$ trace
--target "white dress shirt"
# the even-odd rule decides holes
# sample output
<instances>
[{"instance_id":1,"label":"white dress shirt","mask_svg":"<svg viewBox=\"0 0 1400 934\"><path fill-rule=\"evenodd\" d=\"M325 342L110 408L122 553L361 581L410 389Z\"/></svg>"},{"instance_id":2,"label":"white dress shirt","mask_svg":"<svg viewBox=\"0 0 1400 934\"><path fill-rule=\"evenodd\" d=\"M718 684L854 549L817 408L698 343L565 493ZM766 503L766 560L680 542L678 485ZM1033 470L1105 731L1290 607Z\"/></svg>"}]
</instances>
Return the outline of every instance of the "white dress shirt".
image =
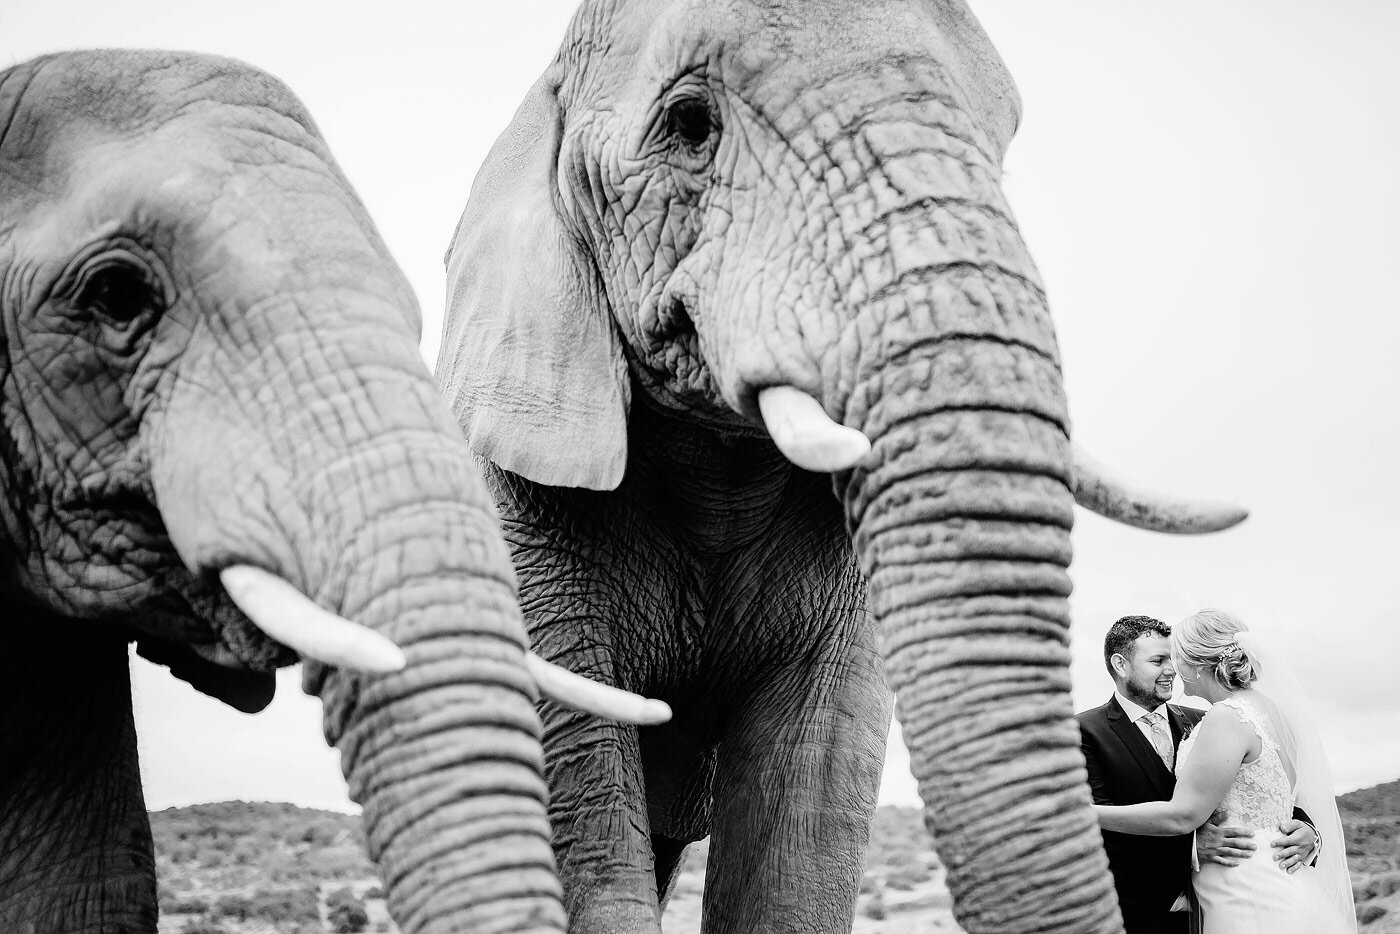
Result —
<instances>
[{"instance_id":1,"label":"white dress shirt","mask_svg":"<svg viewBox=\"0 0 1400 934\"><path fill-rule=\"evenodd\" d=\"M1150 711L1123 696L1120 692L1115 691L1115 696L1119 704L1130 719L1138 728L1151 744L1153 739L1150 724L1145 718L1151 713L1156 713L1163 717L1170 737L1171 732L1170 721L1165 702Z\"/></svg>"}]
</instances>

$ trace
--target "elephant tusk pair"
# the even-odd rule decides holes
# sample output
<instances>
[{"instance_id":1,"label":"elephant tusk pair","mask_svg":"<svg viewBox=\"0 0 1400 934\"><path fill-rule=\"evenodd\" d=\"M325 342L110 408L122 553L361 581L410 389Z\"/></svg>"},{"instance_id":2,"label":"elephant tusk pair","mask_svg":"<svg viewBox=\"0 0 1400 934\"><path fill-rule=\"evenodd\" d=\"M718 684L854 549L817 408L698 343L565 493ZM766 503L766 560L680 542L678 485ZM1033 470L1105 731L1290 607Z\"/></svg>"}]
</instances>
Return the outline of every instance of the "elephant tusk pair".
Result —
<instances>
[{"instance_id":1,"label":"elephant tusk pair","mask_svg":"<svg viewBox=\"0 0 1400 934\"><path fill-rule=\"evenodd\" d=\"M375 673L400 671L407 663L403 651L389 639L375 631L323 609L283 579L256 566L236 565L223 569L218 577L234 602L260 630L306 657L334 666ZM525 666L544 696L561 704L602 717L639 725L663 724L672 717L667 703L596 683L528 652Z\"/></svg>"},{"instance_id":2,"label":"elephant tusk pair","mask_svg":"<svg viewBox=\"0 0 1400 934\"><path fill-rule=\"evenodd\" d=\"M1089 510L1129 526L1166 533L1191 534L1217 531L1232 527L1247 518L1247 510L1230 504L1178 499L1138 489L1114 476L1075 444L1071 450L1073 476L1071 486L1077 503ZM758 403L764 424L781 453L796 466L814 472L834 472L853 468L871 448L870 442L859 430L834 423L816 398L792 386L771 386L759 392Z\"/></svg>"}]
</instances>

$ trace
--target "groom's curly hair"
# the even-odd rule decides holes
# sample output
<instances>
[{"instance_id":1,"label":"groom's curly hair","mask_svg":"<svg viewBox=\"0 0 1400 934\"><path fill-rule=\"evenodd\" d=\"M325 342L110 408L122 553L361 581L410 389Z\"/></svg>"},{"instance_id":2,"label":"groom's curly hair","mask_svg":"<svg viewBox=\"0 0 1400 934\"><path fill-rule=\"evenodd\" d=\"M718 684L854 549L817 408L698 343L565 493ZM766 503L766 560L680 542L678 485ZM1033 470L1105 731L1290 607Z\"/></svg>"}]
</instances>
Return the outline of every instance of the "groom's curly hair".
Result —
<instances>
[{"instance_id":1,"label":"groom's curly hair","mask_svg":"<svg viewBox=\"0 0 1400 934\"><path fill-rule=\"evenodd\" d=\"M1148 616L1138 615L1123 616L1113 623L1106 634L1104 644L1104 661L1109 673L1114 674L1110 661L1114 654L1123 654L1129 658L1128 648L1141 636L1150 633L1165 637L1171 637L1171 626L1164 622Z\"/></svg>"}]
</instances>

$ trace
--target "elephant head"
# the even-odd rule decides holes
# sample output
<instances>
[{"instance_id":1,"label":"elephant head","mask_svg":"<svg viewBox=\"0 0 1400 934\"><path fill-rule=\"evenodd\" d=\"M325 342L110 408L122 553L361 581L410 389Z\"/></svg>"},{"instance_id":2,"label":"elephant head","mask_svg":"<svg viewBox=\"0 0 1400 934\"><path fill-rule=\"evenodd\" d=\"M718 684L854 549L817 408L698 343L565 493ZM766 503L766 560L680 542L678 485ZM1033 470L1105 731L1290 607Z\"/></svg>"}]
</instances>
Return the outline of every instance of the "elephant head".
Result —
<instances>
[{"instance_id":1,"label":"elephant head","mask_svg":"<svg viewBox=\"0 0 1400 934\"><path fill-rule=\"evenodd\" d=\"M324 701L326 738L339 747L352 798L363 805L371 854L383 867L391 910L405 931L560 931L564 924L543 802L538 722L511 566L481 480L418 352L420 318L410 289L300 102L277 80L232 60L169 53L110 51L51 55L0 72L0 609L12 661L0 686L0 926L8 931L155 930L155 882L131 724L127 642L204 690L250 711L270 700L273 668L306 658L306 687Z\"/></svg>"},{"instance_id":2,"label":"elephant head","mask_svg":"<svg viewBox=\"0 0 1400 934\"><path fill-rule=\"evenodd\" d=\"M1089 797L1069 693L1068 612L1071 513L1075 499L1124 522L1171 531L1200 531L1232 525L1243 513L1153 500L1123 487L1073 454L1059 356L1044 288L1001 189L1001 161L1021 115L1016 88L967 5L957 0L596 1L580 8L555 60L531 91L479 174L448 258L450 302L438 372L473 449L502 468L542 484L613 490L629 465L628 413L638 404L737 436L765 433L797 466L830 473L864 575L928 823L947 866L959 921L970 931L1105 931L1117 928L1114 897Z\"/></svg>"}]
</instances>

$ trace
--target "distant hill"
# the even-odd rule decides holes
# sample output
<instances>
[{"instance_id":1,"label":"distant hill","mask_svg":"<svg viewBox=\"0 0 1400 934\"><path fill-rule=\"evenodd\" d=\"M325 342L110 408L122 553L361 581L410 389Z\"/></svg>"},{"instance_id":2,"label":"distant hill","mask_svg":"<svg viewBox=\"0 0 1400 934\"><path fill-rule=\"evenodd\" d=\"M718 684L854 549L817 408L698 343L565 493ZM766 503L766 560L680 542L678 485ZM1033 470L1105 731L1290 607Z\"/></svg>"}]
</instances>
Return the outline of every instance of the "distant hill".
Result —
<instances>
[{"instance_id":1,"label":"distant hill","mask_svg":"<svg viewBox=\"0 0 1400 934\"><path fill-rule=\"evenodd\" d=\"M224 802L151 812L160 884L163 934L321 934L334 931L393 932L378 891L377 871L367 858L359 817L277 803ZM856 934L880 934L930 926L927 919L937 916L939 929L953 930L941 868L917 808L884 807L876 814L857 913ZM1365 934L1400 934L1400 784L1400 779L1339 797L1358 909ZM692 846L665 920L667 933L687 934L697 930L707 845Z\"/></svg>"},{"instance_id":2,"label":"distant hill","mask_svg":"<svg viewBox=\"0 0 1400 934\"><path fill-rule=\"evenodd\" d=\"M1363 816L1373 816L1379 814L1400 814L1400 779L1347 793L1338 797L1338 806L1345 820L1348 814Z\"/></svg>"},{"instance_id":3,"label":"distant hill","mask_svg":"<svg viewBox=\"0 0 1400 934\"><path fill-rule=\"evenodd\" d=\"M1358 917L1366 934L1400 934L1400 779L1343 795L1337 800L1347 840L1348 863L1351 873Z\"/></svg>"}]
</instances>

